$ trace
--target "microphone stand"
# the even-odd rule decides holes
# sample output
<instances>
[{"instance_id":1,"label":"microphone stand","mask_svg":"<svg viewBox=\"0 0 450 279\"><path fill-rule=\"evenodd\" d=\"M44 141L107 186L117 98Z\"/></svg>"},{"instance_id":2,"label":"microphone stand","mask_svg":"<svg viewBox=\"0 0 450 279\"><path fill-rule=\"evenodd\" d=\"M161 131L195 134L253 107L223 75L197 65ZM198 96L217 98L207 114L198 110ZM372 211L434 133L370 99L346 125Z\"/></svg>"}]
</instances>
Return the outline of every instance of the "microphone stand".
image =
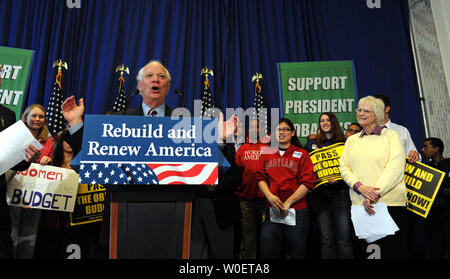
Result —
<instances>
[{"instance_id":1,"label":"microphone stand","mask_svg":"<svg viewBox=\"0 0 450 279\"><path fill-rule=\"evenodd\" d=\"M183 94L180 89L175 89L175 92L178 96L179 94L181 106L180 107L184 108L185 106L184 101Z\"/></svg>"},{"instance_id":2,"label":"microphone stand","mask_svg":"<svg viewBox=\"0 0 450 279\"><path fill-rule=\"evenodd\" d=\"M134 90L132 93L131 93L129 97L126 101L125 103L125 107L123 111L122 115L125 115L125 113L132 98L136 95L140 93L139 89Z\"/></svg>"}]
</instances>

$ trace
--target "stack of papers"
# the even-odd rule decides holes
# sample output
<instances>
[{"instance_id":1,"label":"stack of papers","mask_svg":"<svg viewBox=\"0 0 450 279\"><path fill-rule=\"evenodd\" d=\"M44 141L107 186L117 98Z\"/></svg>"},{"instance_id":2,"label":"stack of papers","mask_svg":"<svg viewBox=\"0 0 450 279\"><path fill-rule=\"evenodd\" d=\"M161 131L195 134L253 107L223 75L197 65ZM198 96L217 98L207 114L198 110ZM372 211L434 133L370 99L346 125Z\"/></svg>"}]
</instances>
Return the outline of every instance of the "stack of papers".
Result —
<instances>
[{"instance_id":1,"label":"stack of papers","mask_svg":"<svg viewBox=\"0 0 450 279\"><path fill-rule=\"evenodd\" d=\"M26 159L25 150L31 143L39 150L43 148L43 147L34 137L29 130L25 125L23 121L19 120L14 124L9 127L0 133L0 142L2 143L2 147L0 150L0 175L4 173L22 161Z\"/></svg>"},{"instance_id":2,"label":"stack of papers","mask_svg":"<svg viewBox=\"0 0 450 279\"><path fill-rule=\"evenodd\" d=\"M273 207L270 207L270 218L271 222L283 224L291 226L295 226L296 224L296 214L295 209L291 208L289 208L287 216L285 217L284 218L279 215Z\"/></svg>"},{"instance_id":3,"label":"stack of papers","mask_svg":"<svg viewBox=\"0 0 450 279\"><path fill-rule=\"evenodd\" d=\"M398 227L388 212L386 204L382 203L375 203L374 206L374 211L377 212L373 215L370 215L365 211L364 206L351 206L351 217L355 231L356 236L360 239L365 239L367 243L371 243L388 235L392 235L400 229Z\"/></svg>"}]
</instances>

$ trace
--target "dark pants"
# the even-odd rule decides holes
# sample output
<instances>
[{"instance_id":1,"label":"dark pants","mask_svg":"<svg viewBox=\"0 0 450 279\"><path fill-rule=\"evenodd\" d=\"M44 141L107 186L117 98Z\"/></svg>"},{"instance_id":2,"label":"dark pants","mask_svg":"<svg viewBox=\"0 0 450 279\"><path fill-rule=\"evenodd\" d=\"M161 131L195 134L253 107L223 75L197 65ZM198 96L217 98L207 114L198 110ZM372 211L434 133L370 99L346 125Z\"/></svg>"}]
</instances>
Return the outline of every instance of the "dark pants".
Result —
<instances>
[{"instance_id":1,"label":"dark pants","mask_svg":"<svg viewBox=\"0 0 450 279\"><path fill-rule=\"evenodd\" d=\"M265 219L262 225L261 238L261 258L268 259L274 258L275 259L283 257L282 250L283 243L286 243L286 251L290 259L306 259L306 243L309 226L309 216L308 209L296 210L296 225L292 226L271 222L270 219L269 207L265 212Z\"/></svg>"},{"instance_id":2,"label":"dark pants","mask_svg":"<svg viewBox=\"0 0 450 279\"><path fill-rule=\"evenodd\" d=\"M446 206L437 206L433 205L426 219L412 212L408 212L411 230L410 231L411 238L410 241L411 253L414 258L437 259L450 259L450 209Z\"/></svg>"},{"instance_id":3,"label":"dark pants","mask_svg":"<svg viewBox=\"0 0 450 279\"><path fill-rule=\"evenodd\" d=\"M241 221L241 231L240 250L240 259L256 259L259 254L259 244L261 228L261 223L262 215L264 211L266 204L265 200L250 200L240 199Z\"/></svg>"},{"instance_id":4,"label":"dark pants","mask_svg":"<svg viewBox=\"0 0 450 279\"><path fill-rule=\"evenodd\" d=\"M431 257L434 259L450 259L450 208L435 207L431 209L431 211L428 217L427 234L430 240L431 252Z\"/></svg>"},{"instance_id":5,"label":"dark pants","mask_svg":"<svg viewBox=\"0 0 450 279\"><path fill-rule=\"evenodd\" d=\"M190 251L190 258L195 259L232 259L234 254L233 252L234 242L234 227L230 225L224 226L220 224L221 220L216 208L214 205L214 200L206 197L198 197L194 199L192 217ZM232 210L230 209L228 214L232 215Z\"/></svg>"},{"instance_id":6,"label":"dark pants","mask_svg":"<svg viewBox=\"0 0 450 279\"><path fill-rule=\"evenodd\" d=\"M309 207L312 212L316 222L319 235L321 255L322 259L349 258L354 258L351 237L351 223L350 212L351 202L350 200L348 186L339 183L336 185L331 184L327 185L322 185L308 194L308 203Z\"/></svg>"},{"instance_id":7,"label":"dark pants","mask_svg":"<svg viewBox=\"0 0 450 279\"><path fill-rule=\"evenodd\" d=\"M5 259L12 258L13 244L11 236L11 229L12 231L11 222L9 208L6 201L6 182L3 175L0 178L0 259Z\"/></svg>"}]
</instances>

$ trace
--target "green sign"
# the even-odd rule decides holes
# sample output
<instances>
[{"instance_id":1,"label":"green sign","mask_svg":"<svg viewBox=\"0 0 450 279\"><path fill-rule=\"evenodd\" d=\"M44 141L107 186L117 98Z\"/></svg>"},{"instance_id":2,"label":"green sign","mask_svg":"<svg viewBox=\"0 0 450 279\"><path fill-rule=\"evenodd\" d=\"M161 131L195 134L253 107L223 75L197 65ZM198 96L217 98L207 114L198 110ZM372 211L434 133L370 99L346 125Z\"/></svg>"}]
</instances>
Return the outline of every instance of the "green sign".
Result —
<instances>
[{"instance_id":1,"label":"green sign","mask_svg":"<svg viewBox=\"0 0 450 279\"><path fill-rule=\"evenodd\" d=\"M16 114L17 121L21 115L23 105L23 101L28 87L31 68L34 51L32 50L21 49L5 47L0 47L0 67L1 65L0 76L1 81L0 90L0 103L13 110Z\"/></svg>"},{"instance_id":2,"label":"green sign","mask_svg":"<svg viewBox=\"0 0 450 279\"><path fill-rule=\"evenodd\" d=\"M339 121L344 131L352 122L356 122L356 115L355 111L357 91L356 81L354 75L354 68L353 61L328 61L326 62L300 62L278 63L280 98L281 109L283 117L291 119L296 127L297 135L304 145L306 142L306 138L311 134L316 134L320 115L324 112L333 112Z\"/></svg>"}]
</instances>

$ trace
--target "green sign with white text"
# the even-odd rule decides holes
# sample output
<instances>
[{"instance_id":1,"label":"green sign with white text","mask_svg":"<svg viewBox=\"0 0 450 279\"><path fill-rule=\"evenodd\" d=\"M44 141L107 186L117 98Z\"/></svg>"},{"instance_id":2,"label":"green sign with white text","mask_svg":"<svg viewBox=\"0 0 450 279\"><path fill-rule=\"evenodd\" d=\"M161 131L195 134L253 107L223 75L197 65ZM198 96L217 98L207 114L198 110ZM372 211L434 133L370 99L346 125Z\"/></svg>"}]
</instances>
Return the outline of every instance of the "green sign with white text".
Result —
<instances>
[{"instance_id":1,"label":"green sign with white text","mask_svg":"<svg viewBox=\"0 0 450 279\"><path fill-rule=\"evenodd\" d=\"M354 66L353 61L328 61L326 62L300 62L278 63L279 88L282 113L283 117L289 118L294 124L299 138L303 145L306 143L306 138L311 134L316 134L320 115L324 112L333 112L339 121L344 131L350 123L356 122L355 104L357 95L357 88L354 73Z\"/></svg>"},{"instance_id":2,"label":"green sign with white text","mask_svg":"<svg viewBox=\"0 0 450 279\"><path fill-rule=\"evenodd\" d=\"M0 88L0 104L4 105L12 110L16 113L16 119L19 119L22 111L23 103L27 89L31 70L32 60L34 52L33 50L20 49L7 47L0 47L0 77L1 81Z\"/></svg>"}]
</instances>

